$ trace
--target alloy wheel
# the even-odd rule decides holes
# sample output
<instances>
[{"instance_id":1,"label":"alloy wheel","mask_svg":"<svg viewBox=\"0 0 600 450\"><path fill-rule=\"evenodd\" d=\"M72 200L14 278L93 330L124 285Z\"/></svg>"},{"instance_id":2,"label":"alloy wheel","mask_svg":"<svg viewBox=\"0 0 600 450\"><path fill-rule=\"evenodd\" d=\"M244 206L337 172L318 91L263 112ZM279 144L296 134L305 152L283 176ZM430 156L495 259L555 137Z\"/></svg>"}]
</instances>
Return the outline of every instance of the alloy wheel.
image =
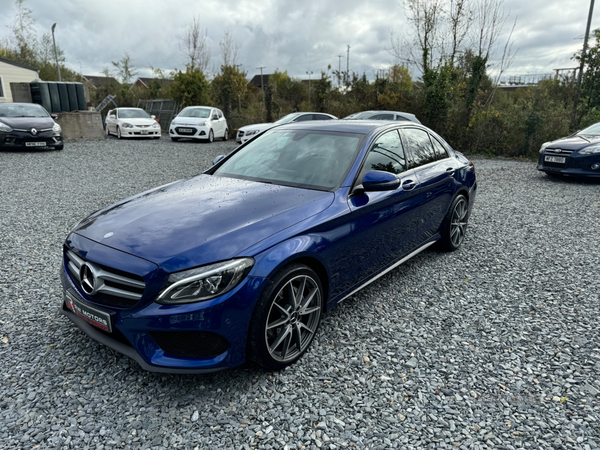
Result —
<instances>
[{"instance_id":1,"label":"alloy wheel","mask_svg":"<svg viewBox=\"0 0 600 450\"><path fill-rule=\"evenodd\" d=\"M456 204L453 211L451 222L450 231L450 235L452 243L455 247L459 247L464 239L467 223L467 219L468 209L466 200L463 196Z\"/></svg>"},{"instance_id":2,"label":"alloy wheel","mask_svg":"<svg viewBox=\"0 0 600 450\"><path fill-rule=\"evenodd\" d=\"M284 363L294 359L304 352L309 345L318 326L322 307L322 295L318 284L313 278L307 275L300 275L291 279L279 290L272 303L266 320L265 334L266 346L271 357L278 362Z\"/></svg>"}]
</instances>

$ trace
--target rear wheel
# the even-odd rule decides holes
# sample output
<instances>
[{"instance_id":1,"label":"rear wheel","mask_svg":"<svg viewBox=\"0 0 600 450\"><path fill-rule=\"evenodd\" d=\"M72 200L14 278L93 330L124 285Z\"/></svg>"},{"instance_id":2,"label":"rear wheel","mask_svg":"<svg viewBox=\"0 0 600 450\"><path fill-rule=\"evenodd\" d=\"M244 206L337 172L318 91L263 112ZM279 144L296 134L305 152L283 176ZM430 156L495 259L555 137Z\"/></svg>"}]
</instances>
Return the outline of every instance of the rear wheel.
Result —
<instances>
[{"instance_id":1,"label":"rear wheel","mask_svg":"<svg viewBox=\"0 0 600 450\"><path fill-rule=\"evenodd\" d=\"M214 141L214 133L212 129L209 132L208 138L208 142L211 143Z\"/></svg>"},{"instance_id":2,"label":"rear wheel","mask_svg":"<svg viewBox=\"0 0 600 450\"><path fill-rule=\"evenodd\" d=\"M106 124L105 127L105 136L108 137L109 137L110 134L108 124Z\"/></svg>"},{"instance_id":3,"label":"rear wheel","mask_svg":"<svg viewBox=\"0 0 600 450\"><path fill-rule=\"evenodd\" d=\"M440 241L440 248L445 251L453 251L459 248L464 240L466 230L468 221L468 202L466 198L463 194L459 194L454 200L443 222L441 232L442 237Z\"/></svg>"},{"instance_id":4,"label":"rear wheel","mask_svg":"<svg viewBox=\"0 0 600 450\"><path fill-rule=\"evenodd\" d=\"M228 139L228 129L225 129L224 135L223 137L223 141L227 141Z\"/></svg>"},{"instance_id":5,"label":"rear wheel","mask_svg":"<svg viewBox=\"0 0 600 450\"><path fill-rule=\"evenodd\" d=\"M319 278L313 270L303 264L293 264L281 270L268 284L258 301L254 311L249 331L248 342L248 357L265 368L273 370L278 370L282 369L298 360L306 351L310 345L315 335L319 325L323 303L323 289Z\"/></svg>"}]
</instances>

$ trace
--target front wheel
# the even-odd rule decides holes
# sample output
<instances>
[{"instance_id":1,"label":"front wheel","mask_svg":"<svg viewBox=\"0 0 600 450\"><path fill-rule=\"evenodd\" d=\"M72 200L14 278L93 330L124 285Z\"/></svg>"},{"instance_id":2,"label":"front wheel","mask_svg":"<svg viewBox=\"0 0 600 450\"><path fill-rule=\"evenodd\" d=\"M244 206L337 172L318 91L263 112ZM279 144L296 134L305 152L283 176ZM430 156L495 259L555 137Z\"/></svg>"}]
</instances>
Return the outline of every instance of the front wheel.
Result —
<instances>
[{"instance_id":1,"label":"front wheel","mask_svg":"<svg viewBox=\"0 0 600 450\"><path fill-rule=\"evenodd\" d=\"M440 246L443 251L453 251L459 248L464 241L468 220L468 202L466 198L463 194L459 194L454 200L443 222L441 232L442 237L440 241Z\"/></svg>"},{"instance_id":2,"label":"front wheel","mask_svg":"<svg viewBox=\"0 0 600 450\"><path fill-rule=\"evenodd\" d=\"M319 278L313 270L303 264L293 264L283 269L270 281L258 300L251 322L248 339L248 357L266 369L275 370L282 369L298 360L306 351L310 345L315 335L319 325L323 303L323 289Z\"/></svg>"},{"instance_id":3,"label":"front wheel","mask_svg":"<svg viewBox=\"0 0 600 450\"><path fill-rule=\"evenodd\" d=\"M117 137L118 139L122 139L121 129L117 124Z\"/></svg>"}]
</instances>

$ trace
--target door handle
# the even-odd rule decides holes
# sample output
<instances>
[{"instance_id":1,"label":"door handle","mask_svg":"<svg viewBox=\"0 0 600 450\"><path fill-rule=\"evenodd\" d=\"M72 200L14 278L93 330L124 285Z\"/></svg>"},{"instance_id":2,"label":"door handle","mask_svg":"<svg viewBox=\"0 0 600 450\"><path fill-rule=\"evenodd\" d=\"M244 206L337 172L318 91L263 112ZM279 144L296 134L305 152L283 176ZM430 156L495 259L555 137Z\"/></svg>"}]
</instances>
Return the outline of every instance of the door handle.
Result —
<instances>
[{"instance_id":1,"label":"door handle","mask_svg":"<svg viewBox=\"0 0 600 450\"><path fill-rule=\"evenodd\" d=\"M406 180L402 182L402 189L408 191L412 190L416 187L416 183L412 180Z\"/></svg>"},{"instance_id":2,"label":"door handle","mask_svg":"<svg viewBox=\"0 0 600 450\"><path fill-rule=\"evenodd\" d=\"M455 171L455 168L451 167L448 167L446 170L446 171L450 176L454 175Z\"/></svg>"}]
</instances>

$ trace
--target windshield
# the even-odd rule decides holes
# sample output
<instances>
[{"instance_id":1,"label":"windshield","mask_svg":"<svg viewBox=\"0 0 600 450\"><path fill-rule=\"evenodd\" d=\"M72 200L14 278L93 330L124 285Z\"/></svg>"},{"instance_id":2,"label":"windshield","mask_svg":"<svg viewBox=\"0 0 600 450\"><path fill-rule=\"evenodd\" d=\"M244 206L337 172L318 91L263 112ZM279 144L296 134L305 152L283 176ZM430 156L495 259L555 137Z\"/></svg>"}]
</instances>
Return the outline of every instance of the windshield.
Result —
<instances>
[{"instance_id":1,"label":"windshield","mask_svg":"<svg viewBox=\"0 0 600 450\"><path fill-rule=\"evenodd\" d=\"M188 107L184 109L177 115L180 117L203 118L209 118L210 116L210 108L200 108Z\"/></svg>"},{"instance_id":2,"label":"windshield","mask_svg":"<svg viewBox=\"0 0 600 450\"><path fill-rule=\"evenodd\" d=\"M38 105L34 104L0 104L0 117L48 117L49 115L44 108Z\"/></svg>"},{"instance_id":3,"label":"windshield","mask_svg":"<svg viewBox=\"0 0 600 450\"><path fill-rule=\"evenodd\" d=\"M600 123L596 123L596 124L590 126L576 133L578 135L585 135L600 136Z\"/></svg>"},{"instance_id":4,"label":"windshield","mask_svg":"<svg viewBox=\"0 0 600 450\"><path fill-rule=\"evenodd\" d=\"M373 115L373 112L366 111L368 112L360 112L352 114L344 118L345 119L351 119L355 120L360 119L364 119L368 118Z\"/></svg>"},{"instance_id":5,"label":"windshield","mask_svg":"<svg viewBox=\"0 0 600 450\"><path fill-rule=\"evenodd\" d=\"M295 118L299 116L299 113L291 113L293 114L289 114L281 118L274 123L278 124L284 124L292 122Z\"/></svg>"},{"instance_id":6,"label":"windshield","mask_svg":"<svg viewBox=\"0 0 600 450\"><path fill-rule=\"evenodd\" d=\"M355 134L304 130L287 130L273 129L253 141L232 156L213 173L218 176L230 177L290 186L303 187L322 190L331 190L342 182L355 159L363 136Z\"/></svg>"},{"instance_id":7,"label":"windshield","mask_svg":"<svg viewBox=\"0 0 600 450\"><path fill-rule=\"evenodd\" d=\"M118 118L124 119L131 118L150 118L150 115L143 110L141 109L119 109L118 112Z\"/></svg>"}]
</instances>

